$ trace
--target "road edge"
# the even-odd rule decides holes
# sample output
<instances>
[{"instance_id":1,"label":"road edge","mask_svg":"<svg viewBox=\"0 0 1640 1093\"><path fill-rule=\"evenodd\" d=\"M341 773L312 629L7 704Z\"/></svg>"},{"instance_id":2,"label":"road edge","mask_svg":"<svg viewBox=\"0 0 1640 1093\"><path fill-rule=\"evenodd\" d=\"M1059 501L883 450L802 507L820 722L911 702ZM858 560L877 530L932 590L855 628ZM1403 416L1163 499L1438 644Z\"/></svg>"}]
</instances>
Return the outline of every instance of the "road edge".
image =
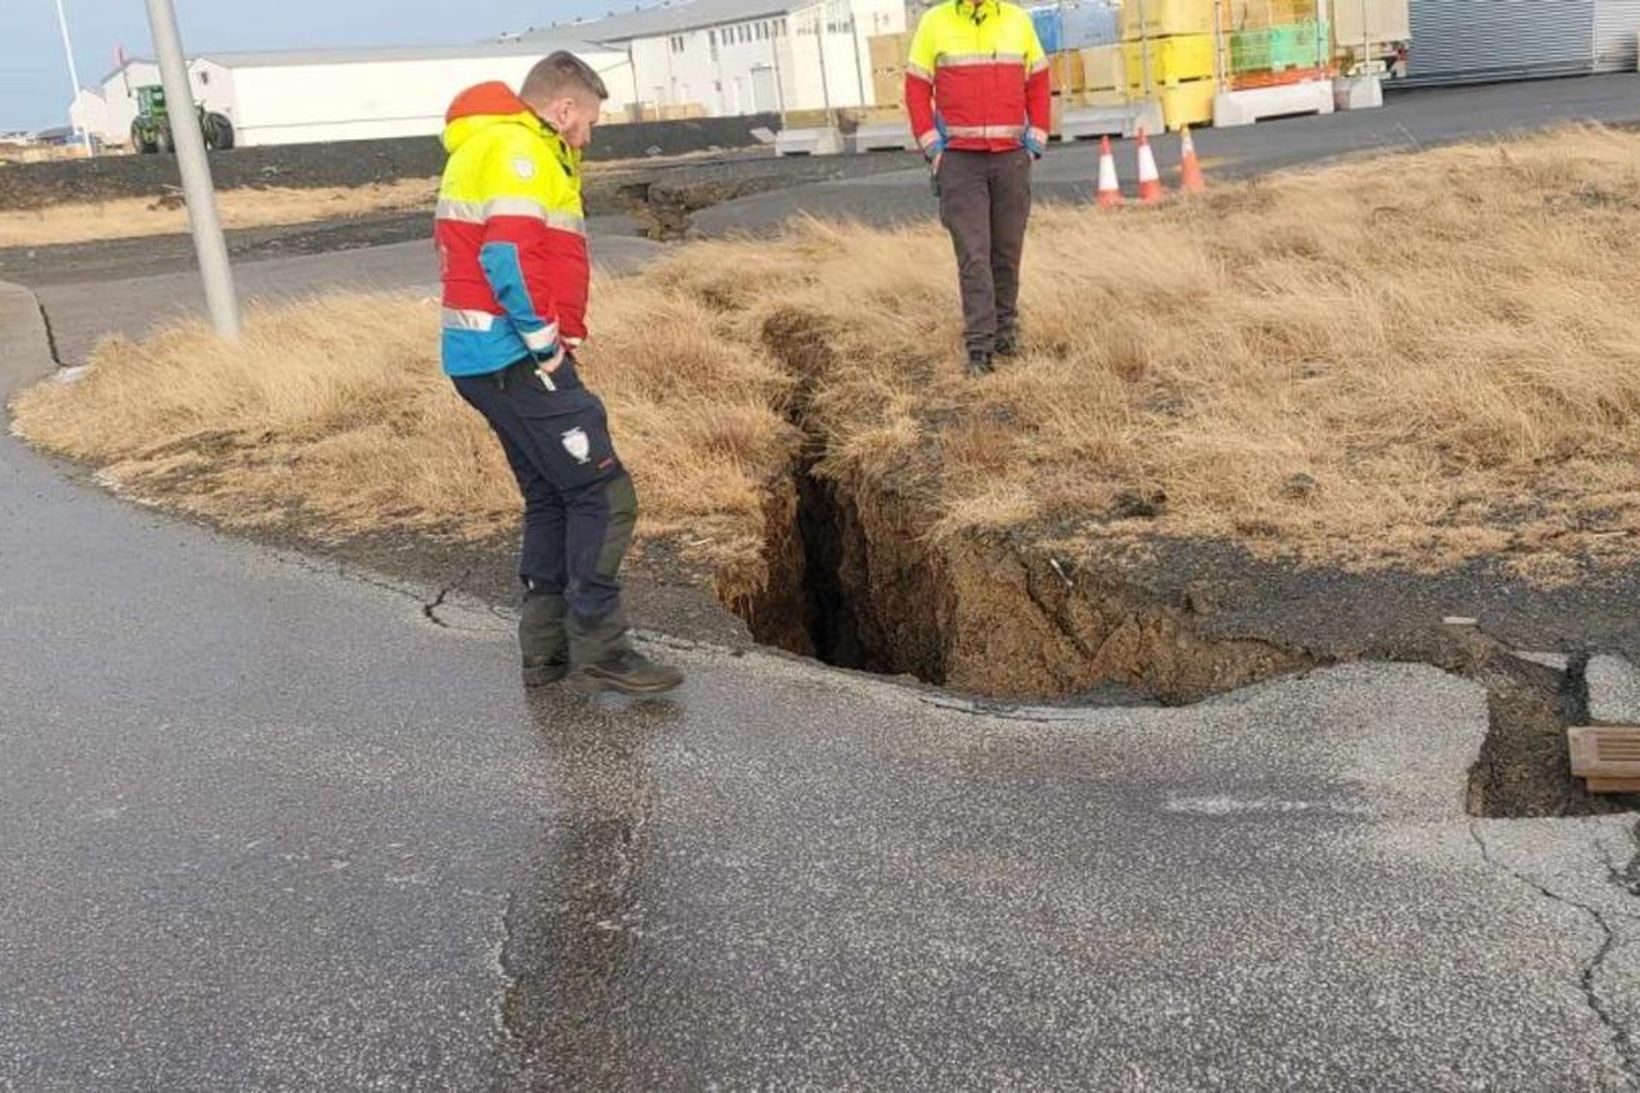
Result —
<instances>
[{"instance_id":1,"label":"road edge","mask_svg":"<svg viewBox=\"0 0 1640 1093\"><path fill-rule=\"evenodd\" d=\"M52 374L58 367L50 331L37 296L29 288L0 280L0 400L7 400L20 389Z\"/></svg>"}]
</instances>

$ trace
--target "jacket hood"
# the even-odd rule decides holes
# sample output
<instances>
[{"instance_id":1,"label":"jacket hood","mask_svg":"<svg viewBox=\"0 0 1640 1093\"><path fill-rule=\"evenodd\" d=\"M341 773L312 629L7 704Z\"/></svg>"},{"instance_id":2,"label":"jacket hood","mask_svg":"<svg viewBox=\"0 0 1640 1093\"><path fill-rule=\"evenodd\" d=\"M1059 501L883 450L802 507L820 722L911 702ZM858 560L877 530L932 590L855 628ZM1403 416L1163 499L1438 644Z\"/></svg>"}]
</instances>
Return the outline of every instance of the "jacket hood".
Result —
<instances>
[{"instance_id":1,"label":"jacket hood","mask_svg":"<svg viewBox=\"0 0 1640 1093\"><path fill-rule=\"evenodd\" d=\"M510 87L498 80L471 87L457 95L447 112L443 141L446 151L452 153L482 130L501 124L521 124L539 133L544 127L533 112Z\"/></svg>"}]
</instances>

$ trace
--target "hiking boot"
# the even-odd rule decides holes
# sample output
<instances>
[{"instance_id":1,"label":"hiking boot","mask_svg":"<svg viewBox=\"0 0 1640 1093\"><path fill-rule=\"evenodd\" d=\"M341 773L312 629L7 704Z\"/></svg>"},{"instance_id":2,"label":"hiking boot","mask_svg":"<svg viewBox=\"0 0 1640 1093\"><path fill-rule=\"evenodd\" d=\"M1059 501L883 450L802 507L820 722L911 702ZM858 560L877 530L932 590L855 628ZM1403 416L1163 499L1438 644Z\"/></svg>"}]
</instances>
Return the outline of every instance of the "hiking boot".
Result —
<instances>
[{"instance_id":1,"label":"hiking boot","mask_svg":"<svg viewBox=\"0 0 1640 1093\"><path fill-rule=\"evenodd\" d=\"M618 611L604 619L589 621L573 617L569 621L570 657L573 667L573 686L589 694L608 690L629 695L656 695L673 690L684 682L682 673L669 667L655 663L631 648L627 636L628 627L623 613Z\"/></svg>"},{"instance_id":2,"label":"hiking boot","mask_svg":"<svg viewBox=\"0 0 1640 1093\"><path fill-rule=\"evenodd\" d=\"M563 595L539 592L530 587L525 593L519 627L519 641L522 657L522 674L525 687L539 687L563 681L569 673L569 642L566 630L567 605Z\"/></svg>"},{"instance_id":3,"label":"hiking boot","mask_svg":"<svg viewBox=\"0 0 1640 1093\"><path fill-rule=\"evenodd\" d=\"M578 688L590 693L612 691L628 695L658 695L674 690L684 682L684 676L679 670L652 661L628 646L599 662L582 666L577 671L575 683Z\"/></svg>"},{"instance_id":4,"label":"hiking boot","mask_svg":"<svg viewBox=\"0 0 1640 1093\"><path fill-rule=\"evenodd\" d=\"M1020 337L1017 331L1009 331L998 334L995 344L995 356L1006 359L1014 359L1020 356L1022 352L1022 345Z\"/></svg>"},{"instance_id":5,"label":"hiking boot","mask_svg":"<svg viewBox=\"0 0 1640 1093\"><path fill-rule=\"evenodd\" d=\"M979 378L991 374L994 370L992 353L981 350L970 350L968 355L967 372L970 378Z\"/></svg>"}]
</instances>

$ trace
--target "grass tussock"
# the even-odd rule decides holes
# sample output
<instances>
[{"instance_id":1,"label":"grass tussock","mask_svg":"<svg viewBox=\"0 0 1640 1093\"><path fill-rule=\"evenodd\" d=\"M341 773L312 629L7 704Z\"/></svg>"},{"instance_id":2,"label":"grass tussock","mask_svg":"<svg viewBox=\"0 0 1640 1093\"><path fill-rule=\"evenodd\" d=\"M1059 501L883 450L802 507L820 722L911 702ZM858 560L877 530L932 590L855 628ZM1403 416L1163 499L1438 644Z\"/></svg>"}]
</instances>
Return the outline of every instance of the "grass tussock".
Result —
<instances>
[{"instance_id":1,"label":"grass tussock","mask_svg":"<svg viewBox=\"0 0 1640 1093\"><path fill-rule=\"evenodd\" d=\"M225 228L236 229L296 224L432 208L437 195L438 179L412 179L357 187L331 187L307 189L279 187L230 189L217 192L219 212ZM188 214L182 201L134 197L95 202L74 202L36 208L0 211L0 247L41 246L187 232Z\"/></svg>"},{"instance_id":2,"label":"grass tussock","mask_svg":"<svg viewBox=\"0 0 1640 1093\"><path fill-rule=\"evenodd\" d=\"M646 495L649 532L679 531L716 561L756 566L766 484L784 471L799 442L785 415L796 400L827 444L819 472L843 480L886 482L926 505L934 538L1021 524L1057 541L1086 545L1161 535L1233 539L1259 551L1352 565L1434 565L1497 552L1548 575L1577 557L1630 557L1640 528L1640 232L1640 135L1579 129L1524 141L1397 156L1222 190L1203 201L1112 215L1084 209L1041 209L1028 248L1024 316L1030 354L978 384L962 378L950 242L934 228L888 232L807 222L780 241L694 244L640 278L600 285L586 370L609 401L620 444ZM227 350L194 326L100 348L89 380L30 391L15 406L24 433L48 447L100 463L130 489L171 494L197 510L246 521L296 505L346 531L396 524L483 534L513 518L512 486L492 440L437 376L431 304L354 297L258 314L245 347Z\"/></svg>"}]
</instances>

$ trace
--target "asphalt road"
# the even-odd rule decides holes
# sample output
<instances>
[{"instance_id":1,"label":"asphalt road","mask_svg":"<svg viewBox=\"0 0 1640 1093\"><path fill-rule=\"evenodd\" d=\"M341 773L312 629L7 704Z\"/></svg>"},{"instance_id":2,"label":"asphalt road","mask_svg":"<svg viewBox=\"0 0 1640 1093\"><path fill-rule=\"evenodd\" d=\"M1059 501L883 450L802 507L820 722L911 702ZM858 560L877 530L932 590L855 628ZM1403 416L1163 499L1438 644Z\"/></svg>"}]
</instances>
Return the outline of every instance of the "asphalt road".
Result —
<instances>
[{"instance_id":1,"label":"asphalt road","mask_svg":"<svg viewBox=\"0 0 1640 1093\"><path fill-rule=\"evenodd\" d=\"M1233 130L1202 129L1194 137L1210 181L1237 179L1353 154L1402 151L1493 135L1506 139L1512 135L1574 121L1620 124L1640 122L1640 73L1548 81L1394 93L1380 110L1275 120ZM925 170L915 161L907 170L770 192L734 200L702 211L693 218L694 229L706 236L772 231L799 214L854 220L883 225L929 219L937 213ZM1099 146L1095 141L1056 145L1037 167L1033 189L1039 199L1075 202L1091 200L1096 192ZM1170 186L1177 176L1178 138L1162 136L1154 141L1158 161ZM1119 171L1131 196L1138 176L1131 144L1118 144Z\"/></svg>"},{"instance_id":2,"label":"asphalt road","mask_svg":"<svg viewBox=\"0 0 1640 1093\"><path fill-rule=\"evenodd\" d=\"M783 1088L1640 1087L1640 916L1632 817L1555 821L1470 821L1462 812L1466 775L1488 726L1484 692L1426 667L1358 665L1259 688L1187 710L981 712L930 694L772 656L661 644L692 676L674 703L590 707L553 690L526 697L515 680L509 622L488 608L225 539L114 500L8 438L0 441L0 750L0 1086L22 1090L268 1088ZM50 372L31 297L0 294L0 393Z\"/></svg>"},{"instance_id":3,"label":"asphalt road","mask_svg":"<svg viewBox=\"0 0 1640 1093\"><path fill-rule=\"evenodd\" d=\"M528 697L516 687L508 621L485 605L227 539L109 498L79 476L0 437L0 913L0 1088L35 1089L354 1088L1263 1088L1640 1088L1640 877L1633 816L1551 821L1470 821L1462 795L1488 721L1483 691L1426 667L1362 664L1268 685L1187 710L979 711L940 696L776 657L660 642L692 675L675 703L588 707L552 690ZM185 275L55 285L44 294L67 360L102 330L134 331L193 297ZM431 256L422 244L244 265L250 293L287 296L336 284L426 286ZM0 395L51 370L30 296L0 288Z\"/></svg>"}]
</instances>

